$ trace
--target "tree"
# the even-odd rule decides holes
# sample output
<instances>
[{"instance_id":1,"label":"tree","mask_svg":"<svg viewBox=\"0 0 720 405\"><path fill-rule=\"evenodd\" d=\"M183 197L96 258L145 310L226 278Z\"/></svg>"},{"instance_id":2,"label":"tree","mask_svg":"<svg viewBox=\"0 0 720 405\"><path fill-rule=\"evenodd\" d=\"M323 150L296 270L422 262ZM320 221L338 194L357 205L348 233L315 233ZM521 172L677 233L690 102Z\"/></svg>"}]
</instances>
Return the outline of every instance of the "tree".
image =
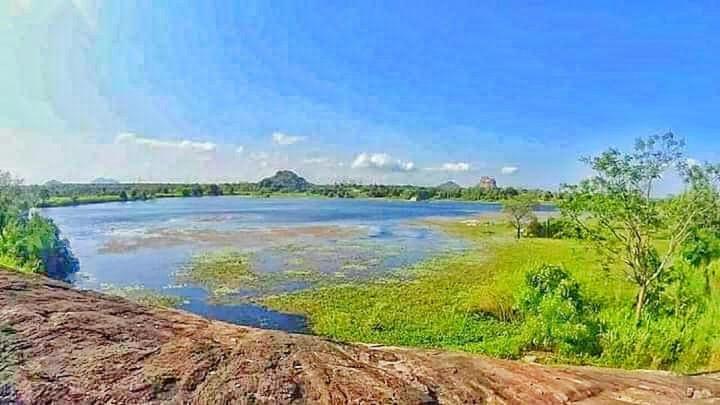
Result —
<instances>
[{"instance_id":1,"label":"tree","mask_svg":"<svg viewBox=\"0 0 720 405\"><path fill-rule=\"evenodd\" d=\"M12 220L20 215L22 211L29 209L30 204L23 192L22 187L22 181L13 177L10 173L0 170L0 243L4 239L6 229Z\"/></svg>"},{"instance_id":2,"label":"tree","mask_svg":"<svg viewBox=\"0 0 720 405\"><path fill-rule=\"evenodd\" d=\"M39 197L42 203L43 203L47 202L50 198L50 194L49 190L45 187L43 187L39 192Z\"/></svg>"},{"instance_id":3,"label":"tree","mask_svg":"<svg viewBox=\"0 0 720 405\"><path fill-rule=\"evenodd\" d=\"M509 216L510 222L516 230L516 237L519 241L521 237L523 227L532 221L535 217L533 213L535 207L537 203L534 199L526 195L503 201L503 212Z\"/></svg>"},{"instance_id":4,"label":"tree","mask_svg":"<svg viewBox=\"0 0 720 405\"><path fill-rule=\"evenodd\" d=\"M720 194L717 189L716 179L720 178L720 166L706 164L688 166L686 172L695 180L691 181L694 193L701 193L706 197L701 201L706 207L690 229L689 234L682 247L681 255L692 268L702 271L704 280L706 296L711 293L711 278L713 269L711 263L720 258Z\"/></svg>"},{"instance_id":5,"label":"tree","mask_svg":"<svg viewBox=\"0 0 720 405\"><path fill-rule=\"evenodd\" d=\"M222 189L216 184L210 184L208 187L208 189L207 194L211 196L217 196L222 195Z\"/></svg>"},{"instance_id":6,"label":"tree","mask_svg":"<svg viewBox=\"0 0 720 405\"><path fill-rule=\"evenodd\" d=\"M684 258L692 268L702 271L704 280L704 287L706 296L711 293L711 282L712 270L711 263L720 257L720 236L715 230L705 229L694 227L690 235L684 244L682 254Z\"/></svg>"},{"instance_id":7,"label":"tree","mask_svg":"<svg viewBox=\"0 0 720 405\"><path fill-rule=\"evenodd\" d=\"M60 232L52 221L39 215L30 215L30 207L35 206L37 202L34 194L30 188L21 186L23 181L13 178L9 173L0 171L0 258L6 263L20 271L35 272L45 272L62 277L75 270L77 263L69 249L67 241L60 239Z\"/></svg>"},{"instance_id":8,"label":"tree","mask_svg":"<svg viewBox=\"0 0 720 405\"><path fill-rule=\"evenodd\" d=\"M191 195L194 197L202 197L204 193L202 188L203 187L198 184L195 184L191 186Z\"/></svg>"},{"instance_id":9,"label":"tree","mask_svg":"<svg viewBox=\"0 0 720 405\"><path fill-rule=\"evenodd\" d=\"M610 262L620 263L631 281L636 284L635 312L636 320L640 321L649 296L655 296L670 271L679 252L691 236L695 228L702 225L701 221L713 208L718 193L710 185L716 175L698 166L689 167L684 156L684 142L672 133L637 140L633 152L623 153L616 149L610 149L596 157L583 159L596 174L577 185L564 187L564 197L560 204L563 215L577 224L606 256ZM683 193L668 200L655 199L653 195L655 185L667 171L674 171L686 181L687 185ZM655 242L665 239L661 245Z\"/></svg>"}]
</instances>

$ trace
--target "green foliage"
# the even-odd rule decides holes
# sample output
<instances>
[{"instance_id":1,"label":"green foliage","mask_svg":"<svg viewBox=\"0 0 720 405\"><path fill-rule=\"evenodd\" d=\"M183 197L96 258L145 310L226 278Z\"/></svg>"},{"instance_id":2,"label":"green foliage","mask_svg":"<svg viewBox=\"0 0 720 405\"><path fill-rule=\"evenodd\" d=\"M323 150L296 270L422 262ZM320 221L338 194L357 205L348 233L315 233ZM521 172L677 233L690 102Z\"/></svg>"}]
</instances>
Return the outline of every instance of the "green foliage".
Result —
<instances>
[{"instance_id":1,"label":"green foliage","mask_svg":"<svg viewBox=\"0 0 720 405\"><path fill-rule=\"evenodd\" d=\"M537 218L533 218L528 224L526 228L526 235L530 237L543 238L568 239L585 239L586 236L582 228L578 227L575 223L564 218L547 218L541 222Z\"/></svg>"},{"instance_id":2,"label":"green foliage","mask_svg":"<svg viewBox=\"0 0 720 405\"><path fill-rule=\"evenodd\" d=\"M59 230L52 220L35 215L30 218L16 218L6 226L3 236L0 240L0 257L4 257L3 264L25 272L42 273L62 279L77 269L77 262L69 248L69 243L61 238Z\"/></svg>"},{"instance_id":3,"label":"green foliage","mask_svg":"<svg viewBox=\"0 0 720 405\"><path fill-rule=\"evenodd\" d=\"M203 286L205 288L214 295L218 296L233 292L243 288L249 288L255 284L257 280L256 274L251 270L250 259L248 255L229 251L205 254L194 256L184 270L177 275L178 280L184 282L189 282Z\"/></svg>"},{"instance_id":4,"label":"green foliage","mask_svg":"<svg viewBox=\"0 0 720 405\"><path fill-rule=\"evenodd\" d=\"M670 369L682 372L715 371L720 367L720 336L717 329L717 320L720 313L717 304L702 311L695 307L681 316L655 316L649 321L638 325L635 321L633 312L628 309L607 310L603 312L606 330L602 335L601 343L603 351L597 364L628 368Z\"/></svg>"},{"instance_id":5,"label":"green foliage","mask_svg":"<svg viewBox=\"0 0 720 405\"><path fill-rule=\"evenodd\" d=\"M516 229L516 238L520 240L523 228L535 219L533 212L537 204L533 197L528 195L523 195L504 201L503 204L502 211L508 216L511 224Z\"/></svg>"},{"instance_id":6,"label":"green foliage","mask_svg":"<svg viewBox=\"0 0 720 405\"><path fill-rule=\"evenodd\" d=\"M493 188L474 187L464 188L458 186L449 188L445 185L434 187L427 187L408 185L389 185L346 183L319 185L309 183L291 171L282 171L272 177L256 183L189 184L149 183L130 184L116 183L96 183L86 184L49 182L42 186L22 186L29 194L41 196L36 203L39 207L50 207L107 202L137 200L172 197L194 197L228 195L236 195L266 197L274 195L312 196L334 198L379 198L413 200L419 201L432 199L474 201L501 201L521 195L532 195L535 200L549 202L555 200L555 194L549 191L497 187Z\"/></svg>"},{"instance_id":7,"label":"green foliage","mask_svg":"<svg viewBox=\"0 0 720 405\"><path fill-rule=\"evenodd\" d=\"M45 273L62 279L77 268L77 262L70 251L67 240L61 239L59 229L51 220L40 216L28 208L34 204L34 196L29 194L27 189L20 187L20 182L12 178L9 174L0 172L0 265L21 271L32 273Z\"/></svg>"},{"instance_id":8,"label":"green foliage","mask_svg":"<svg viewBox=\"0 0 720 405\"><path fill-rule=\"evenodd\" d=\"M663 288L662 284L678 259L680 249L690 238L695 227L702 226L702 219L718 207L718 194L711 183L718 178L716 169L688 168L683 152L684 142L671 133L638 140L633 152L624 153L612 148L594 158L585 159L596 175L575 186L567 186L560 205L563 215L583 229L589 238L611 263L622 263L629 279L638 286L635 299L636 319L640 321L644 308L657 292ZM688 189L680 195L667 201L654 199L653 188L665 172L674 168L688 183ZM668 243L656 243L665 236Z\"/></svg>"},{"instance_id":9,"label":"green foliage","mask_svg":"<svg viewBox=\"0 0 720 405\"><path fill-rule=\"evenodd\" d=\"M694 267L699 268L705 266L709 266L711 262L720 257L720 237L714 230L695 228L691 232L682 249L682 255L685 260Z\"/></svg>"},{"instance_id":10,"label":"green foliage","mask_svg":"<svg viewBox=\"0 0 720 405\"><path fill-rule=\"evenodd\" d=\"M597 287L589 289L587 300L616 303L633 295L620 274L598 274L586 270L596 265L594 254L588 254L585 245L573 240L525 239L518 242L513 241L513 231L503 222L486 227L465 225L459 222L446 225L446 230L455 235L461 235L480 244L462 254L442 257L422 263L407 272L416 276L410 282L405 278L329 287L265 299L266 304L278 309L309 314L313 331L340 340L397 345L448 348L512 358L518 358L527 346L528 338L523 335L522 318L518 313L517 296L525 280L525 271L546 263L562 263L577 280Z\"/></svg>"},{"instance_id":11,"label":"green foliage","mask_svg":"<svg viewBox=\"0 0 720 405\"><path fill-rule=\"evenodd\" d=\"M409 271L416 277L334 286L266 299L265 304L277 309L308 314L314 333L345 341L439 348L468 351L509 358L518 358L528 351L539 350L548 351L543 360L551 362L577 363L629 368L656 368L687 372L720 369L720 330L716 325L720 315L720 296L703 294L703 279L701 273L675 267L662 282L663 288L656 291L641 323L637 323L630 303L635 295L634 284L627 279L621 263L604 264L604 256L592 249L589 241L570 239L525 239L515 243L513 232L504 222L489 223L485 226L469 226L460 221L440 225L448 232L475 242L464 254L441 257L421 264ZM543 266L543 263L554 263L562 267Z\"/></svg>"},{"instance_id":12,"label":"green foliage","mask_svg":"<svg viewBox=\"0 0 720 405\"><path fill-rule=\"evenodd\" d=\"M525 350L547 350L563 355L598 355L601 351L599 338L602 328L595 316L596 309L588 303L581 293L579 284L569 273L557 266L543 265L525 274L525 284L518 301L519 311L523 318L522 332Z\"/></svg>"}]
</instances>

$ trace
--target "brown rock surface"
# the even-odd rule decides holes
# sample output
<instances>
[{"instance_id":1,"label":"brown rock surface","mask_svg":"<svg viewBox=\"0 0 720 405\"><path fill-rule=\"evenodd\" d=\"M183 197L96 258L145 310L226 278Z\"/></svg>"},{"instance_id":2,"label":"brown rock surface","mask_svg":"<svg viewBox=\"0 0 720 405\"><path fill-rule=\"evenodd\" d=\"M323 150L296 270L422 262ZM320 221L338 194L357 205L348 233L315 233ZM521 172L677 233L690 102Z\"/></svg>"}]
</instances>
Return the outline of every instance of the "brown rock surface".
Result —
<instances>
[{"instance_id":1,"label":"brown rock surface","mask_svg":"<svg viewBox=\"0 0 720 405\"><path fill-rule=\"evenodd\" d=\"M720 375L686 377L657 372L637 372L581 367L551 367L494 359L466 354L341 344L314 337L241 327L208 320L180 311L151 309L117 298L75 290L65 284L40 277L27 277L0 270L0 403L80 403L125 404L152 403L243 404L364 403L368 404L543 403L720 403Z\"/></svg>"}]
</instances>

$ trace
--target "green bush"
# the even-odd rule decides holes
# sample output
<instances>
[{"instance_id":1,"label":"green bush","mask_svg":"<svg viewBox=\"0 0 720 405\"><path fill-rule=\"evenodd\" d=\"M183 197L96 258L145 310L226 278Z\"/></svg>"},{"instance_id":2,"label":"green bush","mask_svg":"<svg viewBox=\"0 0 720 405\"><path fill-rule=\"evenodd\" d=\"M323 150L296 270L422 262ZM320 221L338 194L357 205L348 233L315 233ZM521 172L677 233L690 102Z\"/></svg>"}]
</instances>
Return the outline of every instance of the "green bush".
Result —
<instances>
[{"instance_id":1,"label":"green bush","mask_svg":"<svg viewBox=\"0 0 720 405\"><path fill-rule=\"evenodd\" d=\"M585 235L583 231L574 223L563 218L548 218L541 222L537 218L533 218L526 228L526 236L532 237L543 238L568 239L583 239Z\"/></svg>"},{"instance_id":2,"label":"green bush","mask_svg":"<svg viewBox=\"0 0 720 405\"><path fill-rule=\"evenodd\" d=\"M522 328L523 350L538 350L551 351L563 355L598 355L601 351L599 336L602 331L602 327L595 314L595 308L582 296L579 284L564 270L557 266L543 265L526 273L524 286L518 300L518 310L523 318Z\"/></svg>"},{"instance_id":3,"label":"green bush","mask_svg":"<svg viewBox=\"0 0 720 405\"><path fill-rule=\"evenodd\" d=\"M3 234L0 240L0 257L3 257L2 263L8 267L14 268L25 272L42 273L61 279L77 269L77 261L70 251L68 241L61 238L59 230L52 220L36 215L28 217L15 217L5 225Z\"/></svg>"},{"instance_id":4,"label":"green bush","mask_svg":"<svg viewBox=\"0 0 720 405\"><path fill-rule=\"evenodd\" d=\"M720 346L720 339L716 331L717 310L695 313L680 317L674 316L655 317L637 325L632 310L619 311L606 315L607 331L603 334L602 341L603 352L600 361L607 365L628 368L671 369L682 372L712 369L718 365L713 363L713 355Z\"/></svg>"}]
</instances>

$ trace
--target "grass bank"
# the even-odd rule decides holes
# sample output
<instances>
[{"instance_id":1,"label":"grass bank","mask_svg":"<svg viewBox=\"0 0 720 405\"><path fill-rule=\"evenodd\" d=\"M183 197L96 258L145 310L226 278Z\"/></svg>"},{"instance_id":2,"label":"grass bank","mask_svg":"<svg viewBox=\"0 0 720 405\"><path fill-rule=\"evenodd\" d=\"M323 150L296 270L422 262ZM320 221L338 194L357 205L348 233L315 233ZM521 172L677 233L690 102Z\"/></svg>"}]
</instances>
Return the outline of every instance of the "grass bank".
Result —
<instances>
[{"instance_id":1,"label":"grass bank","mask_svg":"<svg viewBox=\"0 0 720 405\"><path fill-rule=\"evenodd\" d=\"M620 268L604 268L596 252L583 242L574 240L534 239L514 240L510 229L500 222L486 221L438 223L445 231L472 241L472 248L462 254L430 260L409 270L416 275L411 281L389 279L381 281L333 286L265 299L270 308L308 315L314 333L345 341L448 349L481 353L508 358L518 358L530 353L547 362L564 362L635 368L657 368L688 372L720 368L720 332L711 325L720 313L717 296L711 297L703 311L685 318L661 317L637 327L632 320L632 304L635 291ZM533 335L538 333L537 325L517 315L517 307L527 271L545 264L559 265L575 279L585 300L592 303L591 315L603 326L596 339L601 351L592 353L570 352L536 345ZM700 286L700 279L690 281L690 285ZM547 328L563 329L566 325L552 325ZM571 339L574 331L564 331Z\"/></svg>"},{"instance_id":2,"label":"grass bank","mask_svg":"<svg viewBox=\"0 0 720 405\"><path fill-rule=\"evenodd\" d=\"M71 206L106 203L113 202L119 202L124 201L117 195L86 195L88 196L64 197L52 197L47 200L40 203L39 206L43 208L64 207Z\"/></svg>"}]
</instances>

